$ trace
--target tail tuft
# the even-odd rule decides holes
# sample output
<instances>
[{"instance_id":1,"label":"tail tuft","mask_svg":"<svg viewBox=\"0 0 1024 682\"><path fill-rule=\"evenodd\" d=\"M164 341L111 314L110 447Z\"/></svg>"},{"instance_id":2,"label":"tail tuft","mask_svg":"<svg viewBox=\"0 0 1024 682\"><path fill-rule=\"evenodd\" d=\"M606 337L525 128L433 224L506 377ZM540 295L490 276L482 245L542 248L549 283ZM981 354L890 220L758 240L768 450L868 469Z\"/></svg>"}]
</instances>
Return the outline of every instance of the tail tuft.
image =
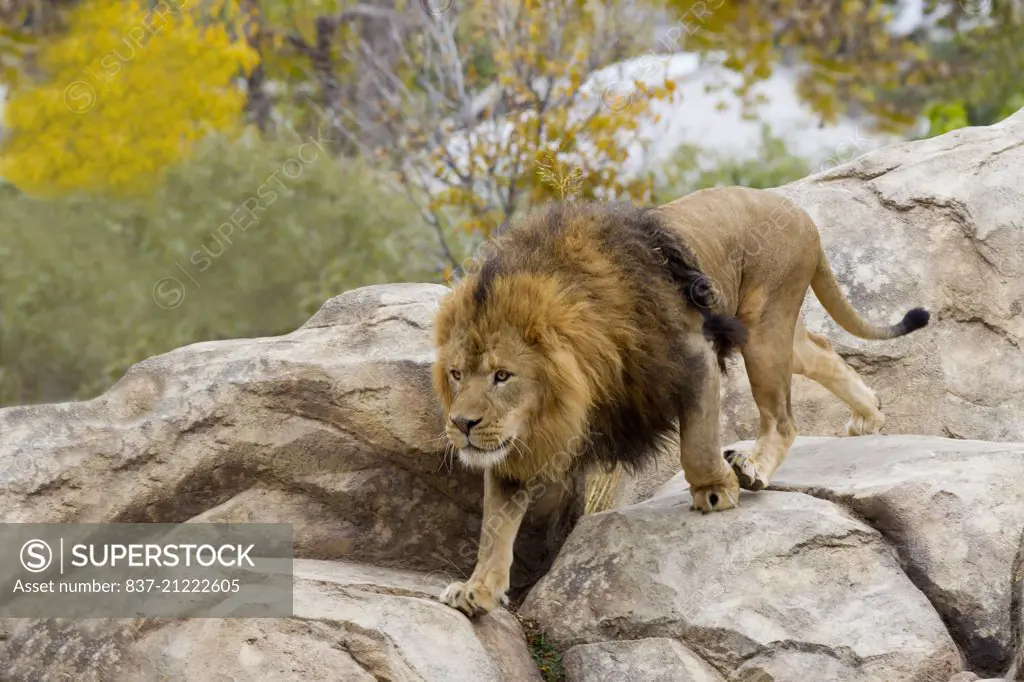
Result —
<instances>
[{"instance_id":1,"label":"tail tuft","mask_svg":"<svg viewBox=\"0 0 1024 682\"><path fill-rule=\"evenodd\" d=\"M724 348L731 348L744 345L747 341L748 333L746 328L740 320L733 316L710 314L705 317L703 324L703 331L706 337Z\"/></svg>"},{"instance_id":2,"label":"tail tuft","mask_svg":"<svg viewBox=\"0 0 1024 682\"><path fill-rule=\"evenodd\" d=\"M930 318L930 314L926 309L918 307L908 311L898 326L900 330L900 335L908 334L924 327L929 323Z\"/></svg>"}]
</instances>

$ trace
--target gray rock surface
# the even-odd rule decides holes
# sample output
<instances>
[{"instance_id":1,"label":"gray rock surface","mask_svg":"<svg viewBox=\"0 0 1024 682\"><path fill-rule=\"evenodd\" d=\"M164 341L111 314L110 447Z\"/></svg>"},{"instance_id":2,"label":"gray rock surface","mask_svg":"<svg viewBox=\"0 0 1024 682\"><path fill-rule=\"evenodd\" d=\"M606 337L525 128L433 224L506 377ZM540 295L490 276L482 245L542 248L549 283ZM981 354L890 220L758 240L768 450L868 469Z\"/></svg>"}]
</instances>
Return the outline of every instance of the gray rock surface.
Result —
<instances>
[{"instance_id":1,"label":"gray rock surface","mask_svg":"<svg viewBox=\"0 0 1024 682\"><path fill-rule=\"evenodd\" d=\"M567 682L724 682L724 678L709 665L676 640L663 638L652 638L626 641L616 641L577 645L565 653L563 660L564 672Z\"/></svg>"},{"instance_id":2,"label":"gray rock surface","mask_svg":"<svg viewBox=\"0 0 1024 682\"><path fill-rule=\"evenodd\" d=\"M689 511L690 499L681 476L647 502L583 518L570 536L550 572L529 593L520 614L536 621L561 646L658 637L678 640L731 679L819 680L854 681L946 679L962 669L957 648L932 605L902 570L896 553L878 532L837 505L802 493L769 491L743 495L739 510L704 516Z\"/></svg>"},{"instance_id":3,"label":"gray rock surface","mask_svg":"<svg viewBox=\"0 0 1024 682\"><path fill-rule=\"evenodd\" d=\"M842 505L879 531L899 554L904 570L935 606L945 620L973 670L999 674L1008 668L1014 652L1013 629L1010 606L1016 581L1014 563L1024 561L1020 547L1024 521L1024 443L996 443L915 436L801 439L773 481L772 488L804 492ZM752 447L752 443L740 443L739 448Z\"/></svg>"},{"instance_id":4,"label":"gray rock surface","mask_svg":"<svg viewBox=\"0 0 1024 682\"><path fill-rule=\"evenodd\" d=\"M5 680L75 680L79 682L126 682L258 680L262 682L320 681L371 682L388 679L397 682L449 681L454 682L540 682L541 678L527 651L519 624L508 611L499 611L472 623L434 598L446 582L432 575L337 562L298 560L295 565L294 617L266 619L100 620L91 622L19 621L13 628L0 664Z\"/></svg>"},{"instance_id":5,"label":"gray rock surface","mask_svg":"<svg viewBox=\"0 0 1024 682\"><path fill-rule=\"evenodd\" d=\"M962 672L957 674L950 678L949 682L977 682L979 678L976 673L968 672Z\"/></svg>"},{"instance_id":6,"label":"gray rock surface","mask_svg":"<svg viewBox=\"0 0 1024 682\"><path fill-rule=\"evenodd\" d=\"M573 533L552 570L529 595L522 612L570 646L663 637L685 644L729 679L820 680L862 680L946 679L955 672L988 677L1005 674L1015 657L1024 658L1024 485L1024 443L983 442L920 436L871 436L854 438L799 437L768 492L742 494L740 510L702 517L690 513L685 481L680 474L653 492L651 500L585 518ZM894 634L915 639L885 649ZM750 441L729 446L750 449ZM813 615L830 614L824 622Z\"/></svg>"}]
</instances>

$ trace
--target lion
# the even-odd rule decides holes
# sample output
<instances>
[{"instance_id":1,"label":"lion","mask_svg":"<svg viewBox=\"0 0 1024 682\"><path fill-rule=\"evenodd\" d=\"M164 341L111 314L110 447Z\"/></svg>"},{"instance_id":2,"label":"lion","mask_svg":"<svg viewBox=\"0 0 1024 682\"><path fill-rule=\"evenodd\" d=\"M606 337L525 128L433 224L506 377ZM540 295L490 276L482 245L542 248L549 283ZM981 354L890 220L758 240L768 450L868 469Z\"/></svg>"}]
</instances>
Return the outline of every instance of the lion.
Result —
<instances>
[{"instance_id":1,"label":"lion","mask_svg":"<svg viewBox=\"0 0 1024 682\"><path fill-rule=\"evenodd\" d=\"M469 580L446 586L440 600L472 617L506 603L513 544L537 479L554 479L588 467L620 465L634 472L679 430L681 468L689 485L693 509L708 513L737 507L741 488L754 491L766 488L797 435L790 402L791 377L796 372L817 381L849 405L853 415L847 427L849 434L877 433L885 422L875 395L833 349L825 337L806 330L799 313L809 287L838 325L862 339L892 339L926 326L930 313L917 307L892 326L877 327L864 320L841 293L812 218L792 201L771 191L734 187L701 190L656 208L593 202L554 202L532 210L513 226L503 226L489 243L489 254L444 297L435 318L436 359L431 374L445 416L445 435L464 466L484 472L483 522L476 566ZM720 384L727 354L740 350L761 420L753 453L721 451L719 441Z\"/></svg>"}]
</instances>

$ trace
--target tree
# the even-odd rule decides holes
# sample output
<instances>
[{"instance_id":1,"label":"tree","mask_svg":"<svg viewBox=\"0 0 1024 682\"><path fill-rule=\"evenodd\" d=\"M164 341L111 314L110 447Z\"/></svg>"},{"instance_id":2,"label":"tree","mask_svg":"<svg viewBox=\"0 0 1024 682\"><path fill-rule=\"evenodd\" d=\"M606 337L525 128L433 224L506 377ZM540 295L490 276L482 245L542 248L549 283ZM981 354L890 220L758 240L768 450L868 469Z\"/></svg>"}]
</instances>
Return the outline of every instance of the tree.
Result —
<instances>
[{"instance_id":1,"label":"tree","mask_svg":"<svg viewBox=\"0 0 1024 682\"><path fill-rule=\"evenodd\" d=\"M1019 90L1020 63L1024 57L1024 35L1020 30L1024 7L1020 0L925 0L920 25L910 30L894 31L893 22L904 4L890 0L668 0L679 18L662 44L663 49L685 49L701 53L705 59L715 61L744 76L736 93L753 105L752 88L782 63L796 66L799 94L826 123L848 112L868 116L879 130L905 133L933 101L954 99L953 92L968 92L966 101L977 102L979 89L1000 92L1015 82ZM1012 95L993 95L990 105L965 104L976 112L969 117L974 124L1005 110Z\"/></svg>"},{"instance_id":2,"label":"tree","mask_svg":"<svg viewBox=\"0 0 1024 682\"><path fill-rule=\"evenodd\" d=\"M684 49L701 53L704 59L718 63L744 77L734 93L752 105L757 102L752 96L754 86L771 75L779 64L790 64L797 68L797 91L826 124L846 113L868 114L880 129L901 130L914 121L919 111L890 95L906 85L923 82L929 77L927 53L916 37L897 34L890 30L899 3L883 0L718 0L668 0L678 19L660 46L667 50ZM944 0L944 4L955 4L955 0Z\"/></svg>"},{"instance_id":3,"label":"tree","mask_svg":"<svg viewBox=\"0 0 1024 682\"><path fill-rule=\"evenodd\" d=\"M313 36L290 32L285 43L311 60L321 112L354 151L389 168L437 234L444 261L450 268L458 263L457 250L449 244L449 225L459 224L463 233L483 237L523 205L570 191L581 197L650 199L649 177L627 178L620 170L630 145L642 142L637 125L653 101L670 97L675 85L657 73L639 83L628 75L598 72L601 67L626 55L642 22L618 2L598 5L567 0L529 0L521 4L495 0L475 0L467 6L428 7L417 2L404 9L357 5L314 21Z\"/></svg>"},{"instance_id":4,"label":"tree","mask_svg":"<svg viewBox=\"0 0 1024 682\"><path fill-rule=\"evenodd\" d=\"M234 82L255 67L258 58L241 33L242 14L236 2L220 1L191 7L149 3L138 0L98 0L76 6L66 17L67 31L38 49L38 80L17 83L5 110L6 137L0 150L0 175L31 194L56 195L85 189L124 195L150 193L167 167L190 154L199 140L212 132L238 130L246 95Z\"/></svg>"},{"instance_id":5,"label":"tree","mask_svg":"<svg viewBox=\"0 0 1024 682\"><path fill-rule=\"evenodd\" d=\"M643 141L640 127L652 101L672 96L672 86L657 70L669 53L687 49L744 76L736 93L754 105L753 87L781 64L796 65L799 92L826 123L845 113L865 113L880 129L905 131L925 110L933 113L938 128L997 120L1022 102L1014 77L1024 54L1020 0L928 0L924 26L903 34L890 30L899 4L893 0L673 0L658 6L618 0L584 3L573 0L465 0L364 0L244 0L244 11L233 2L198 6L155 35L139 40L138 55L123 63L110 50L126 51L147 3L106 0L8 0L0 4L0 63L11 63L11 50L25 54L23 71L43 74L50 85L16 86L8 117L7 174L26 187L65 189L111 184L140 191L208 130L238 127L242 110L261 132L279 123L326 127L340 155L361 155L387 167L433 227L448 265L459 259L451 225L465 227L459 234L484 235L524 203L556 195L567 187L582 196L649 198L647 179L620 172L628 148ZM632 76L601 68L639 52L642 88ZM667 9L667 32L656 45L642 38ZM66 97L73 108L90 106L103 124L58 109ZM27 151L36 139L50 142L43 162ZM197 65L180 56L201 45L205 61ZM52 45L38 40L54 33L65 37ZM242 90L232 86L236 76L246 76ZM118 100L122 109L100 110ZM125 6L136 19L123 20Z\"/></svg>"}]
</instances>

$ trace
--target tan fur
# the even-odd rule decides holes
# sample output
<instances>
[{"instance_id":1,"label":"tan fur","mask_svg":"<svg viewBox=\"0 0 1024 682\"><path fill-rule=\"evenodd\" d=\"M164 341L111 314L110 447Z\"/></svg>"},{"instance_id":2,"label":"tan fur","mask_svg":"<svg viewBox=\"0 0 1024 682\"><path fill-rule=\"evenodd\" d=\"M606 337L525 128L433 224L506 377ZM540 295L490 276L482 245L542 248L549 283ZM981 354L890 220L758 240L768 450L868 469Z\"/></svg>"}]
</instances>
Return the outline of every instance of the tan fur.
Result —
<instances>
[{"instance_id":1,"label":"tan fur","mask_svg":"<svg viewBox=\"0 0 1024 682\"><path fill-rule=\"evenodd\" d=\"M825 307L849 332L872 338L889 338L897 327L877 328L864 321L841 295L822 251L816 226L804 211L777 193L739 188L702 190L655 209L661 227L681 239L713 285L712 313L740 318L750 335L741 350L761 422L754 453L721 453L719 442L719 357L702 333L703 318L656 268L626 281L623 262L608 245L609 231L598 233L593 223L606 217L589 209L570 208L555 214L558 225L543 227L544 215L527 217L523 243L505 250L516 267L471 274L442 304L435 323L438 354L432 376L446 416L446 435L465 465L485 470L484 518L477 567L468 581L446 587L442 601L471 615L488 611L505 597L513 545L534 482L558 480L576 467L594 427L594 410L603 405L642 405L644 396L659 383L629 383L638 362L665 362L667 357L683 357L694 388L679 416L680 463L691 488L693 508L707 513L737 506L740 487L756 490L766 486L797 436L790 405L791 375L798 372L819 382L851 406L850 434L875 432L885 423L873 393L822 336L808 332L798 317L801 305L811 285ZM666 381L678 381L664 365L659 365ZM544 246L532 254L529 238ZM677 331L655 326L665 319ZM557 242L547 235L557 228ZM572 272L584 273L576 284Z\"/></svg>"}]
</instances>

